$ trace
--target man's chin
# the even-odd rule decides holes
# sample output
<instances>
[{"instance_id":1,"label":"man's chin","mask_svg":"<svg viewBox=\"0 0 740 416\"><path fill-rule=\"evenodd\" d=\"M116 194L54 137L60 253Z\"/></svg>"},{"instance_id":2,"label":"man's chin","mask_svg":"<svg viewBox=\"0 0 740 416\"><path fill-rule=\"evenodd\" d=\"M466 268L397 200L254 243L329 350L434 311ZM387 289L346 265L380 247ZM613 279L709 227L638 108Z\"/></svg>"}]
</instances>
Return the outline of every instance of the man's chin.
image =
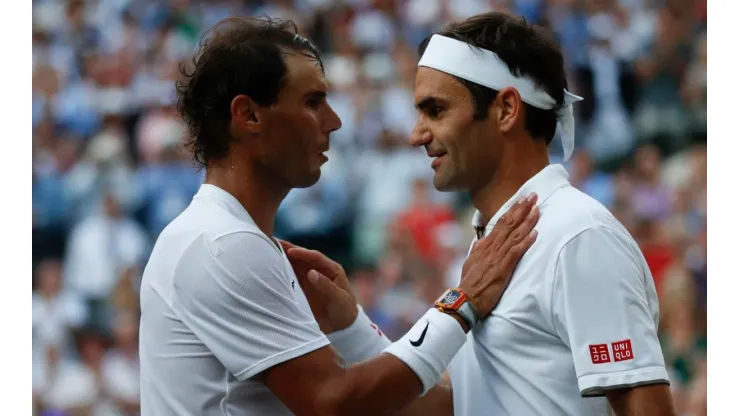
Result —
<instances>
[{"instance_id":1,"label":"man's chin","mask_svg":"<svg viewBox=\"0 0 740 416\"><path fill-rule=\"evenodd\" d=\"M435 175L433 181L435 189L441 192L452 192L461 191L460 187L455 185L453 181L449 180L451 178L446 178Z\"/></svg>"},{"instance_id":2,"label":"man's chin","mask_svg":"<svg viewBox=\"0 0 740 416\"><path fill-rule=\"evenodd\" d=\"M317 169L316 171L311 172L303 177L298 181L293 184L293 188L307 188L312 186L316 184L320 180L321 174L321 170Z\"/></svg>"}]
</instances>

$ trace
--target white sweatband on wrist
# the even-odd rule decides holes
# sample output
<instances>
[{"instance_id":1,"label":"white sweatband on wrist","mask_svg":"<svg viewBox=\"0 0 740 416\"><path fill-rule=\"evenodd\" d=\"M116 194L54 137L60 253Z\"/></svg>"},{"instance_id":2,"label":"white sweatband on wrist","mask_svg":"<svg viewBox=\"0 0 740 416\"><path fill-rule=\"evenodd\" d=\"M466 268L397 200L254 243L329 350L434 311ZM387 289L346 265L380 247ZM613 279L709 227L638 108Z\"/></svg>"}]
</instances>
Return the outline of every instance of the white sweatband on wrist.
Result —
<instances>
[{"instance_id":1,"label":"white sweatband on wrist","mask_svg":"<svg viewBox=\"0 0 740 416\"><path fill-rule=\"evenodd\" d=\"M440 381L445 370L454 357L467 340L467 336L460 324L454 317L433 308L428 311L401 339L394 343L384 351L396 357L405 363L415 372L422 382L424 394Z\"/></svg>"},{"instance_id":2,"label":"white sweatband on wrist","mask_svg":"<svg viewBox=\"0 0 740 416\"><path fill-rule=\"evenodd\" d=\"M347 364L354 364L372 358L381 354L385 348L391 345L391 341L387 338L369 318L364 312L361 306L357 304L358 314L353 324L342 330L333 332L327 335L332 345Z\"/></svg>"}]
</instances>

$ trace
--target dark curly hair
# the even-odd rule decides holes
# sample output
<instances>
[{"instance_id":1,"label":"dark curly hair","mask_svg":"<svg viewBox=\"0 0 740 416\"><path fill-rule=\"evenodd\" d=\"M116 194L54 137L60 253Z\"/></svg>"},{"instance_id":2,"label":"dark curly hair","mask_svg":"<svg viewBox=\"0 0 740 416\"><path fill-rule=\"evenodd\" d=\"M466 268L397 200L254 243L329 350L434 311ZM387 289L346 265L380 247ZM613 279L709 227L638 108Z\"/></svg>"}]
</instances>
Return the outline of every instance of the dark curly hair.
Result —
<instances>
[{"instance_id":1,"label":"dark curly hair","mask_svg":"<svg viewBox=\"0 0 740 416\"><path fill-rule=\"evenodd\" d=\"M177 96L177 108L187 125L189 136L186 144L193 155L195 162L204 169L212 161L225 157L234 138L229 134L230 108L232 100L239 95L247 95L260 106L271 106L276 102L278 94L284 85L287 68L282 55L287 51L298 52L315 59L324 71L318 49L311 41L298 35L296 24L289 20L272 19L268 17L252 18L241 18L231 17L219 22L203 36L198 50L191 62L180 66L181 78L176 84Z\"/></svg>"},{"instance_id":2,"label":"dark curly hair","mask_svg":"<svg viewBox=\"0 0 740 416\"><path fill-rule=\"evenodd\" d=\"M535 138L544 138L548 145L554 137L557 123L557 109L564 105L564 90L568 88L563 62L563 56L557 41L543 28L531 25L523 18L499 12L488 12L471 17L463 21L452 23L443 27L437 34L459 40L480 48L489 50L497 54L502 61L506 63L512 73L518 76L526 76L530 78L556 101L556 109L550 110L539 109L525 103L525 128ZM499 92L484 86L456 77L471 93L474 106L475 118L479 120L487 118L487 110ZM429 35L419 46L419 55L423 54L431 38Z\"/></svg>"}]
</instances>

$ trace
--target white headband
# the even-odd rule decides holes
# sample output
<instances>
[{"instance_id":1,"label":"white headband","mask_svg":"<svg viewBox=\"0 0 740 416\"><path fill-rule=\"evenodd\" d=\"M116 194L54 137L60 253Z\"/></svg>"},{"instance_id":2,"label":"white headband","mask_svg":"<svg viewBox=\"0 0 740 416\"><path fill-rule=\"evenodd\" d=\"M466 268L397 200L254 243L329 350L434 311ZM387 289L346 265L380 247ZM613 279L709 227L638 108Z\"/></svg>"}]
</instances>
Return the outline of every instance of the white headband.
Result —
<instances>
[{"instance_id":1,"label":"white headband","mask_svg":"<svg viewBox=\"0 0 740 416\"><path fill-rule=\"evenodd\" d=\"M518 77L512 74L506 64L493 52L451 38L438 35L433 35L418 65L432 68L487 87L499 91L507 87L513 87L519 92L522 101L534 107L547 110L555 108L556 102L548 93L537 87L530 78ZM557 111L558 121L561 128L561 139L563 147L565 161L569 159L574 149L574 133L575 125L572 104L583 99L565 90L564 106Z\"/></svg>"}]
</instances>

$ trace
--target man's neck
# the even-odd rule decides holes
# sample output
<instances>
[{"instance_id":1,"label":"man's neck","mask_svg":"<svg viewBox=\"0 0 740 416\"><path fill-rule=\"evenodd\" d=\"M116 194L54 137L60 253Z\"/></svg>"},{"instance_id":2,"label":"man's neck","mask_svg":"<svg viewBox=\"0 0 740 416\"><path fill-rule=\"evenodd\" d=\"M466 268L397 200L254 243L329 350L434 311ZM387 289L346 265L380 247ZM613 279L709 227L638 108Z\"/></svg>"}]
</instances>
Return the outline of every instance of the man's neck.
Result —
<instances>
[{"instance_id":1,"label":"man's neck","mask_svg":"<svg viewBox=\"0 0 740 416\"><path fill-rule=\"evenodd\" d=\"M501 163L492 177L479 189L471 191L471 197L473 205L482 215L487 223L510 198L530 179L550 164L546 148L543 150L527 146L515 155L513 151L501 158Z\"/></svg>"},{"instance_id":2,"label":"man's neck","mask_svg":"<svg viewBox=\"0 0 740 416\"><path fill-rule=\"evenodd\" d=\"M279 206L291 189L271 182L263 172L251 165L243 162L239 163L229 159L225 159L216 163L211 164L207 170L204 183L216 186L227 192L239 201L261 231L269 237L273 237L275 219Z\"/></svg>"}]
</instances>

